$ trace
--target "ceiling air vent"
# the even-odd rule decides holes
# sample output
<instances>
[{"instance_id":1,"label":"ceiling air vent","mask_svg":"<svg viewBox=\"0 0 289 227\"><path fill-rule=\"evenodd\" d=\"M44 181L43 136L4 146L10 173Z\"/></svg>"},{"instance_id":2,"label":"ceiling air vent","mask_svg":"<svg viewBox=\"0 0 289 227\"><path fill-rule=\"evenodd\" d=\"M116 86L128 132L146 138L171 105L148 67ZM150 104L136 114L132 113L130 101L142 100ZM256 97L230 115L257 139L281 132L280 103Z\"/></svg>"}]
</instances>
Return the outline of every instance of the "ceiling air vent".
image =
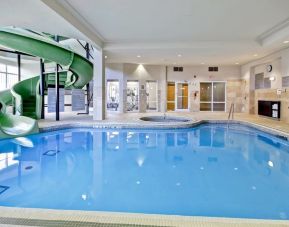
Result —
<instances>
[{"instance_id":1,"label":"ceiling air vent","mask_svg":"<svg viewBox=\"0 0 289 227\"><path fill-rule=\"evenodd\" d=\"M175 67L173 68L174 72L183 72L183 67Z\"/></svg>"},{"instance_id":2,"label":"ceiling air vent","mask_svg":"<svg viewBox=\"0 0 289 227\"><path fill-rule=\"evenodd\" d=\"M208 67L208 71L211 72L218 72L218 67Z\"/></svg>"}]
</instances>

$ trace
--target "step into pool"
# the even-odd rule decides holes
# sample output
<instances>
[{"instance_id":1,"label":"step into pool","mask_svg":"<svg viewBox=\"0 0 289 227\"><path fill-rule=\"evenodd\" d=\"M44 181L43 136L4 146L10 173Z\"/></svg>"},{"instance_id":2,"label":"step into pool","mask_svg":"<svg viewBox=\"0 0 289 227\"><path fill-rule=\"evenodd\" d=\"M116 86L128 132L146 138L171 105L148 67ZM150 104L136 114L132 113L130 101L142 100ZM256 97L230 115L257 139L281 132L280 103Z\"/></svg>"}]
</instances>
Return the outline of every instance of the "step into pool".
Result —
<instances>
[{"instance_id":1,"label":"step into pool","mask_svg":"<svg viewBox=\"0 0 289 227\"><path fill-rule=\"evenodd\" d=\"M61 130L13 139L0 140L0 206L70 210L104 211L174 215L245 218L266 219L289 219L289 145L288 141L250 127L239 124L202 124L193 128L164 130L156 129L104 129L78 128Z\"/></svg>"}]
</instances>

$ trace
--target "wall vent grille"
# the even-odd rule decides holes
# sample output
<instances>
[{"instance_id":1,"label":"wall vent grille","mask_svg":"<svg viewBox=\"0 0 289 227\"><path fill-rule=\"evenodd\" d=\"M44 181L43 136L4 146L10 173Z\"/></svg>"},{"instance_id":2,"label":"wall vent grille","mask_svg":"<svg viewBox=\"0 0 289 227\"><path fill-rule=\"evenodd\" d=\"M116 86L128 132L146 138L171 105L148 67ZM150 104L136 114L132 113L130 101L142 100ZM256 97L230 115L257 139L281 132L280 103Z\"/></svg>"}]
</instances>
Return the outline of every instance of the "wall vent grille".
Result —
<instances>
[{"instance_id":1,"label":"wall vent grille","mask_svg":"<svg viewBox=\"0 0 289 227\"><path fill-rule=\"evenodd\" d=\"M218 72L218 67L214 66L215 67L210 66L209 68L208 66L208 71L211 72Z\"/></svg>"},{"instance_id":2,"label":"wall vent grille","mask_svg":"<svg viewBox=\"0 0 289 227\"><path fill-rule=\"evenodd\" d=\"M183 67L175 67L173 68L174 72L183 72Z\"/></svg>"}]
</instances>

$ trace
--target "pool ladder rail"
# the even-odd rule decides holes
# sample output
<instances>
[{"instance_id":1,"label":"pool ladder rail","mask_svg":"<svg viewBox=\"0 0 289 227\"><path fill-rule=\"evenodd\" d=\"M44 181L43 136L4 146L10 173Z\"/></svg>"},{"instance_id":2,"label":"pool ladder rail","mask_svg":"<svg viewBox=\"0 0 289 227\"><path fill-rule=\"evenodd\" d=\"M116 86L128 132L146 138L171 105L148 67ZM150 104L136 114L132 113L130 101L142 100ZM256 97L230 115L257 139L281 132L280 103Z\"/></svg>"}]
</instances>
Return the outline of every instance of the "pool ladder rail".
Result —
<instances>
[{"instance_id":1,"label":"pool ladder rail","mask_svg":"<svg viewBox=\"0 0 289 227\"><path fill-rule=\"evenodd\" d=\"M228 124L231 118L231 120L234 120L234 108L235 110L234 106L235 106L233 102L230 107L230 109L228 117Z\"/></svg>"}]
</instances>

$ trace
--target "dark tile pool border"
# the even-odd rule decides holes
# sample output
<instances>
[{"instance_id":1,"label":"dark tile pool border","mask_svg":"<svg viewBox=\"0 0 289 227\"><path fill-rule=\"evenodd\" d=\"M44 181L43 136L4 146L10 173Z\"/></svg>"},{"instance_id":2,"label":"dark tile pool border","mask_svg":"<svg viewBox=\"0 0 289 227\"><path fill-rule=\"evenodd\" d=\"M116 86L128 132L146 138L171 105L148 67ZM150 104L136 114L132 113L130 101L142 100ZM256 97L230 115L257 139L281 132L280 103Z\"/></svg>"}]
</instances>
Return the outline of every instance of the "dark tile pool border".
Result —
<instances>
[{"instance_id":1,"label":"dark tile pool border","mask_svg":"<svg viewBox=\"0 0 289 227\"><path fill-rule=\"evenodd\" d=\"M55 156L59 153L60 153L60 150L47 150L47 151L42 154L42 155L50 157L54 157ZM52 152L54 153L49 153Z\"/></svg>"},{"instance_id":2,"label":"dark tile pool border","mask_svg":"<svg viewBox=\"0 0 289 227\"><path fill-rule=\"evenodd\" d=\"M0 196L10 188L9 186L0 185Z\"/></svg>"}]
</instances>

